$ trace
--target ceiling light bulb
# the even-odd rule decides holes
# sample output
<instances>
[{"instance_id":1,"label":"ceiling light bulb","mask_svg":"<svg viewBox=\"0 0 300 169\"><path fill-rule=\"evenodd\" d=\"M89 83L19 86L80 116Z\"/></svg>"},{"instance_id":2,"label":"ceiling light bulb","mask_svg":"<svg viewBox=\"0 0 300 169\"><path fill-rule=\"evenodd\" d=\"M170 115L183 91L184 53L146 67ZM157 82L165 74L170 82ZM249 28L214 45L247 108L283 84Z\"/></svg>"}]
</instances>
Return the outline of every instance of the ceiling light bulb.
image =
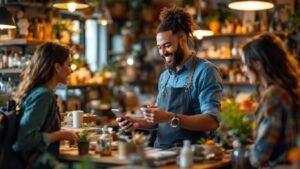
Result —
<instances>
[{"instance_id":1,"label":"ceiling light bulb","mask_svg":"<svg viewBox=\"0 0 300 169\"><path fill-rule=\"evenodd\" d=\"M71 64L71 70L74 71L78 68L77 67L75 64Z\"/></svg>"},{"instance_id":2,"label":"ceiling light bulb","mask_svg":"<svg viewBox=\"0 0 300 169\"><path fill-rule=\"evenodd\" d=\"M134 64L134 60L132 58L128 58L127 61L128 66L129 65L133 65Z\"/></svg>"},{"instance_id":3,"label":"ceiling light bulb","mask_svg":"<svg viewBox=\"0 0 300 169\"><path fill-rule=\"evenodd\" d=\"M68 11L73 12L76 10L77 4L74 2L70 2L68 4L67 3Z\"/></svg>"},{"instance_id":4,"label":"ceiling light bulb","mask_svg":"<svg viewBox=\"0 0 300 169\"><path fill-rule=\"evenodd\" d=\"M106 26L108 23L107 19L99 19L98 21L102 26Z\"/></svg>"},{"instance_id":5,"label":"ceiling light bulb","mask_svg":"<svg viewBox=\"0 0 300 169\"><path fill-rule=\"evenodd\" d=\"M209 30L205 30L197 29L199 30L195 30L193 33L194 36L198 39L198 38L202 39L202 37L207 36L212 36L213 34L213 32Z\"/></svg>"},{"instance_id":6,"label":"ceiling light bulb","mask_svg":"<svg viewBox=\"0 0 300 169\"><path fill-rule=\"evenodd\" d=\"M15 29L16 27L17 26L10 25L0 24L0 29Z\"/></svg>"},{"instance_id":7,"label":"ceiling light bulb","mask_svg":"<svg viewBox=\"0 0 300 169\"><path fill-rule=\"evenodd\" d=\"M228 4L228 7L232 9L246 11L254 11L265 10L274 8L274 4L270 2L264 1L252 0L248 1L244 0L246 1L235 1L231 3Z\"/></svg>"},{"instance_id":8,"label":"ceiling light bulb","mask_svg":"<svg viewBox=\"0 0 300 169\"><path fill-rule=\"evenodd\" d=\"M16 28L14 20L10 13L5 7L0 5L0 29L12 29Z\"/></svg>"}]
</instances>

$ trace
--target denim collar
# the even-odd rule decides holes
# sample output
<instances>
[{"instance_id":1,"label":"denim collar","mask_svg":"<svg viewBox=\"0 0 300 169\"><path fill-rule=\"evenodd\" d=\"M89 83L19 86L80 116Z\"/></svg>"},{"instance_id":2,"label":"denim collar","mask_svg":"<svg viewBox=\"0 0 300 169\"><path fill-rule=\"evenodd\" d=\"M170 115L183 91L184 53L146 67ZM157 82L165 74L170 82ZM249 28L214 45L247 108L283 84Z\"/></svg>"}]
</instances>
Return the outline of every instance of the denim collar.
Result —
<instances>
[{"instance_id":1,"label":"denim collar","mask_svg":"<svg viewBox=\"0 0 300 169\"><path fill-rule=\"evenodd\" d=\"M196 57L193 51L192 54L185 62L182 67L178 72L182 72L181 71L186 69L190 71L192 67L193 59L193 57ZM169 68L168 70L170 74L175 73L175 71L170 70Z\"/></svg>"}]
</instances>

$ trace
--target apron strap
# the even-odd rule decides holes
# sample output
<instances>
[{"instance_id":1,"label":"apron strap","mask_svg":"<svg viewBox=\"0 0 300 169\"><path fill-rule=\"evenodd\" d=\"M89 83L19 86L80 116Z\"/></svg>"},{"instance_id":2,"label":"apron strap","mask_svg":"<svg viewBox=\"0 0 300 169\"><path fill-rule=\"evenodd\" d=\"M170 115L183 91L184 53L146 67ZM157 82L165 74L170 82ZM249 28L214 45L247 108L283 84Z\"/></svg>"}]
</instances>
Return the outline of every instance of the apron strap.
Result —
<instances>
[{"instance_id":1,"label":"apron strap","mask_svg":"<svg viewBox=\"0 0 300 169\"><path fill-rule=\"evenodd\" d=\"M196 64L198 60L193 52L192 58L193 56L193 60L191 69L190 74L187 81L186 85L185 92L189 91L190 87L192 83L192 78L194 73L195 67Z\"/></svg>"},{"instance_id":2,"label":"apron strap","mask_svg":"<svg viewBox=\"0 0 300 169\"><path fill-rule=\"evenodd\" d=\"M185 92L189 91L190 87L192 83L192 78L194 73L195 67L196 64L198 60L195 55L196 54L192 53L193 60L192 61L192 65L189 77L188 78L187 82L185 86L186 86L185 91ZM170 78L170 72L165 80L163 87L163 93L165 89Z\"/></svg>"},{"instance_id":3,"label":"apron strap","mask_svg":"<svg viewBox=\"0 0 300 169\"><path fill-rule=\"evenodd\" d=\"M165 90L170 77L170 73L168 73L168 75L166 79L165 80L162 92L166 91Z\"/></svg>"}]
</instances>

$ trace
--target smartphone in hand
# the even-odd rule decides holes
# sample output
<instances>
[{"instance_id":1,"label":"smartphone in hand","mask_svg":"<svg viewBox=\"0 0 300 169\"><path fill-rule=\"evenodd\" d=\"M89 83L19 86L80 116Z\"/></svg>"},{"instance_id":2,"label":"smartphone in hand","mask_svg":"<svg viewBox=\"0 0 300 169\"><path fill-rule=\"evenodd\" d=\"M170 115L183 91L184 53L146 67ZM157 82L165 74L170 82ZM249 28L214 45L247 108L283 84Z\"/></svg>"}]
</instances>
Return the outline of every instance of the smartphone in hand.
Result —
<instances>
[{"instance_id":1,"label":"smartphone in hand","mask_svg":"<svg viewBox=\"0 0 300 169\"><path fill-rule=\"evenodd\" d=\"M115 117L119 117L124 118L125 116L125 114L118 109L111 109L111 111L117 116Z\"/></svg>"},{"instance_id":2,"label":"smartphone in hand","mask_svg":"<svg viewBox=\"0 0 300 169\"><path fill-rule=\"evenodd\" d=\"M131 124L129 126L133 125L131 121L128 121L125 117L125 113L121 111L118 109L111 109L111 110L116 116L117 117L121 118L121 122L122 121L126 120L127 121L125 125Z\"/></svg>"}]
</instances>

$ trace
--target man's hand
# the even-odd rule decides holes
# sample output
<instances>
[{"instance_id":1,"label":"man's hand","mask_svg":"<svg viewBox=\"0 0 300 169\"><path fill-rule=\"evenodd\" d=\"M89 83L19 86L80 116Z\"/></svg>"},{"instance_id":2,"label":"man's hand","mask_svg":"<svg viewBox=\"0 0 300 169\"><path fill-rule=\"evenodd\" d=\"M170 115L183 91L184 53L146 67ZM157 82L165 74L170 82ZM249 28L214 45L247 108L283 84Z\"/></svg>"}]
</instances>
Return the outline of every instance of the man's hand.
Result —
<instances>
[{"instance_id":1,"label":"man's hand","mask_svg":"<svg viewBox=\"0 0 300 169\"><path fill-rule=\"evenodd\" d=\"M139 125L137 121L129 116L124 116L126 117L117 117L116 120L117 121L119 126L123 128L126 132L130 132L138 128Z\"/></svg>"},{"instance_id":2,"label":"man's hand","mask_svg":"<svg viewBox=\"0 0 300 169\"><path fill-rule=\"evenodd\" d=\"M143 107L139 109L143 112L144 118L145 118L147 122L152 123L156 123L154 124L165 122L169 122L173 116L172 113L168 112L166 112L159 107L157 106L146 106L148 107Z\"/></svg>"}]
</instances>

